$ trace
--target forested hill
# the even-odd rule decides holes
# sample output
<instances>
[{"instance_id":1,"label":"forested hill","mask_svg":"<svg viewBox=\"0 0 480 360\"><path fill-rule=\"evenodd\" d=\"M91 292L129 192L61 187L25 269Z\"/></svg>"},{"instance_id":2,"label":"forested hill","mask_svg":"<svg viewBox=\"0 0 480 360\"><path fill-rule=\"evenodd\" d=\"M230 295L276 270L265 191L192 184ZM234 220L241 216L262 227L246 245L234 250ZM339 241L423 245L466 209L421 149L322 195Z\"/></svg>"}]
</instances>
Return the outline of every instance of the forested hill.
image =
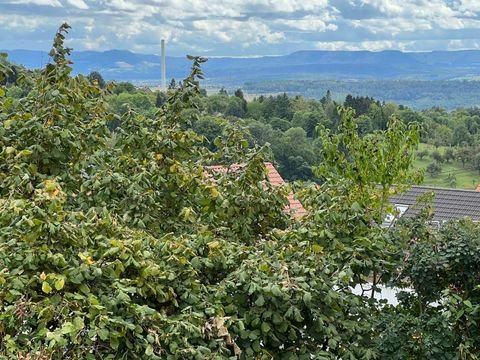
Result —
<instances>
[{"instance_id":1,"label":"forested hill","mask_svg":"<svg viewBox=\"0 0 480 360\"><path fill-rule=\"evenodd\" d=\"M396 51L371 52L367 51L301 51L282 56L270 56L246 58L222 57L210 58L204 68L206 77L210 82L223 85L234 84L242 84L249 81L270 80L330 79L339 80L381 80L402 79L433 80L472 79L480 77L480 51L473 50L469 51L446 51L407 53ZM155 80L159 78L160 70L160 57L156 55L138 54L121 50L113 50L105 52L85 51L73 52L74 72L85 74L94 71L100 71L107 79L124 80ZM38 68L45 64L48 57L45 52L24 50L7 51L11 60L30 68ZM182 78L188 73L189 63L184 57L167 57L169 78Z\"/></svg>"}]
</instances>

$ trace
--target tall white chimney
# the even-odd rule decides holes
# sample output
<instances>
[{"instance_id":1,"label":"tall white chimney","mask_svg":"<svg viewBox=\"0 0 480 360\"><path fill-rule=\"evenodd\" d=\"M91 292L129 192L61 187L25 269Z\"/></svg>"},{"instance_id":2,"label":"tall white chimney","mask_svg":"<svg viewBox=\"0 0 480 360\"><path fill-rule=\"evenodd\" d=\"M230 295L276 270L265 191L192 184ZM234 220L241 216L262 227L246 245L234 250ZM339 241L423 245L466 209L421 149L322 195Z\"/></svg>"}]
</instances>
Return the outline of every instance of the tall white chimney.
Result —
<instances>
[{"instance_id":1,"label":"tall white chimney","mask_svg":"<svg viewBox=\"0 0 480 360\"><path fill-rule=\"evenodd\" d=\"M165 49L165 40L162 39L161 42L161 89L162 91L166 91L166 68Z\"/></svg>"}]
</instances>

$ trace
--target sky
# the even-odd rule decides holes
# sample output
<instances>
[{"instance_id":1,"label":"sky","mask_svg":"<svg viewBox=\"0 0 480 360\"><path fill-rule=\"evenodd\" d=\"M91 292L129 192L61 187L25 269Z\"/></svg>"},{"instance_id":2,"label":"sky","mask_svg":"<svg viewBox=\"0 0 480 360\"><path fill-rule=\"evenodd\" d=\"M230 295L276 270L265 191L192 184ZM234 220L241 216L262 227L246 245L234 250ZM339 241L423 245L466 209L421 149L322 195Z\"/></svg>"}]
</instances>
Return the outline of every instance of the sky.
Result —
<instances>
[{"instance_id":1,"label":"sky","mask_svg":"<svg viewBox=\"0 0 480 360\"><path fill-rule=\"evenodd\" d=\"M190 54L214 56L250 56L287 54L300 50L388 50L417 51L475 49L480 48L480 0L130 0L0 0L0 49L24 49L49 50L55 31L62 22L68 22L72 27L68 39L68 45L76 50L99 50L122 49L140 53L160 53L160 39L167 39L167 54L175 56Z\"/></svg>"}]
</instances>

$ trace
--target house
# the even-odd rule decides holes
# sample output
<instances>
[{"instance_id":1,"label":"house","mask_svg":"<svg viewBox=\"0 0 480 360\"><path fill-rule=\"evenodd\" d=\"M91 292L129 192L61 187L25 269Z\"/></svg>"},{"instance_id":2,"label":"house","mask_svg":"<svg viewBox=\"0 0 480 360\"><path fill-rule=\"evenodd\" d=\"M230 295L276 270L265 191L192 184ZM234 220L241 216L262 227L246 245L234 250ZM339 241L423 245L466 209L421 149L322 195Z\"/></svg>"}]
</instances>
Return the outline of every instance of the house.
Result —
<instances>
[{"instance_id":1,"label":"house","mask_svg":"<svg viewBox=\"0 0 480 360\"><path fill-rule=\"evenodd\" d=\"M294 217L298 219L302 217L306 214L306 211L298 199L296 199L293 193L288 193L288 204L285 210L286 212L291 213ZM266 161L264 164L267 170L267 177L269 182L274 186L280 186L286 184L285 182L272 163ZM225 172L230 171L234 172L239 170L243 166L240 164L234 164L229 166L221 165L206 166L207 169L220 172Z\"/></svg>"},{"instance_id":2,"label":"house","mask_svg":"<svg viewBox=\"0 0 480 360\"><path fill-rule=\"evenodd\" d=\"M431 222L435 227L439 228L446 222L453 220L459 220L464 218L468 218L475 222L480 221L480 191L424 186L413 186L408 190L390 197L390 202L398 211L397 216L388 216L383 225L389 226L398 217L413 218L419 215L423 207L430 205L434 214ZM433 195L430 202L417 202L419 197Z\"/></svg>"}]
</instances>

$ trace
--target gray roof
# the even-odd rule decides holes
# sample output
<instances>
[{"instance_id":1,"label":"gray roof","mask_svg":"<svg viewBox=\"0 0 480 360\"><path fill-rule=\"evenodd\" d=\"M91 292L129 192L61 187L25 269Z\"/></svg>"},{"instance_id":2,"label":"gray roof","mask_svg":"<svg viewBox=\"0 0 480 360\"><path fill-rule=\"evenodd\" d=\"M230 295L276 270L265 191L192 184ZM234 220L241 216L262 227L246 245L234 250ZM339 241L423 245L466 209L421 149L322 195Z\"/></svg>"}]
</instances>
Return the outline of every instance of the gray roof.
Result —
<instances>
[{"instance_id":1,"label":"gray roof","mask_svg":"<svg viewBox=\"0 0 480 360\"><path fill-rule=\"evenodd\" d=\"M417 205L417 198L428 193L433 193L434 197L431 203L434 214L433 221L445 221L465 218L466 217L476 221L480 221L480 192L472 190L466 190L443 188L424 186L412 186L409 190L391 197L390 202L394 205L408 205L408 209L403 216L411 218L419 214L422 207L425 203L421 202Z\"/></svg>"}]
</instances>

